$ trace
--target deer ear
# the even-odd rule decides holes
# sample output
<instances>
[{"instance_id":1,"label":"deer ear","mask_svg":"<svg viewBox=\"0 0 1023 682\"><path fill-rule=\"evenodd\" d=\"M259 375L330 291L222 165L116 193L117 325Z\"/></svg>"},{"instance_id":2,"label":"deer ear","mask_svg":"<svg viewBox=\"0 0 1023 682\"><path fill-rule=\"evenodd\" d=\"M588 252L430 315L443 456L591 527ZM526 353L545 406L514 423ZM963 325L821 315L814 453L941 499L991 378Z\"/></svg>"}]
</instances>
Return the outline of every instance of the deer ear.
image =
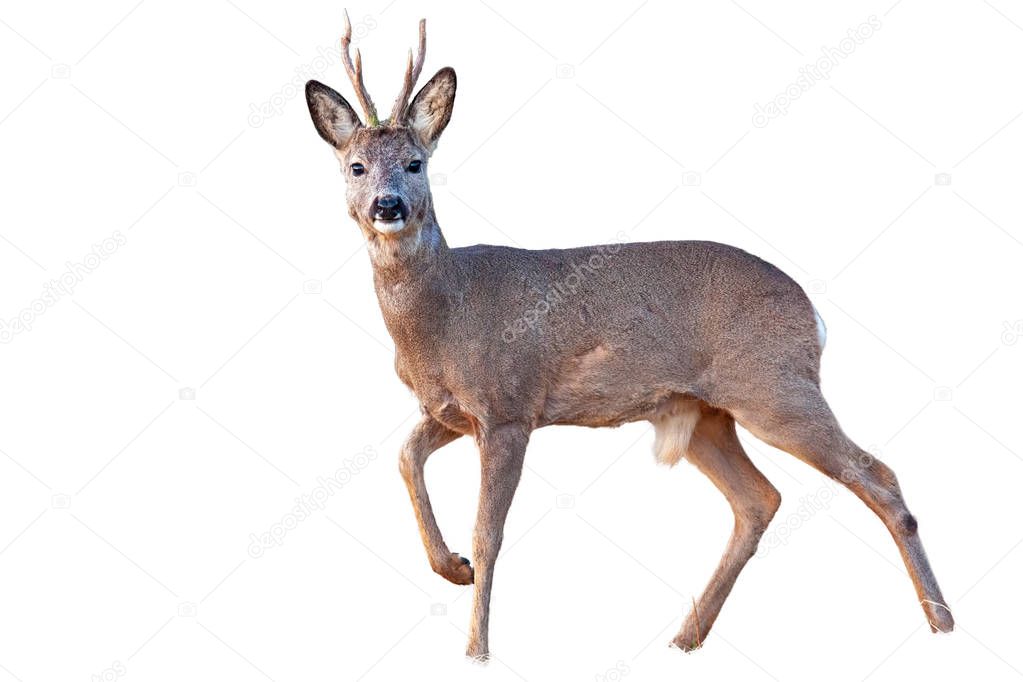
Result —
<instances>
[{"instance_id":1,"label":"deer ear","mask_svg":"<svg viewBox=\"0 0 1023 682\"><path fill-rule=\"evenodd\" d=\"M456 91L456 78L454 70L448 66L438 72L417 94L408 109L407 123L431 152L435 147L438 139L450 120Z\"/></svg>"},{"instance_id":2,"label":"deer ear","mask_svg":"<svg viewBox=\"0 0 1023 682\"><path fill-rule=\"evenodd\" d=\"M349 104L339 93L317 81L311 80L306 83L306 99L315 128L321 137L335 148L339 150L345 147L355 132L363 125L358 116Z\"/></svg>"}]
</instances>

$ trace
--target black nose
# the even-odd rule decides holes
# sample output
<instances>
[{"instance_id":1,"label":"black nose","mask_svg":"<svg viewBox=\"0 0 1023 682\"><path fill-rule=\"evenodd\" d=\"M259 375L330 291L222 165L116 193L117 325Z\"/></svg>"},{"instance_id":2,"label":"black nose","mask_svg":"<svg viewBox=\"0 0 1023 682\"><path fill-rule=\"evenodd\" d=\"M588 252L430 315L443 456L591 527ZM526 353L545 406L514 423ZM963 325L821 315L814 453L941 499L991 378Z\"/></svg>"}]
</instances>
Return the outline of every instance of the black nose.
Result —
<instances>
[{"instance_id":1,"label":"black nose","mask_svg":"<svg viewBox=\"0 0 1023 682\"><path fill-rule=\"evenodd\" d=\"M376 202L375 213L377 218L385 220L395 220L403 217L403 206L400 198L393 195L385 195L377 198Z\"/></svg>"}]
</instances>

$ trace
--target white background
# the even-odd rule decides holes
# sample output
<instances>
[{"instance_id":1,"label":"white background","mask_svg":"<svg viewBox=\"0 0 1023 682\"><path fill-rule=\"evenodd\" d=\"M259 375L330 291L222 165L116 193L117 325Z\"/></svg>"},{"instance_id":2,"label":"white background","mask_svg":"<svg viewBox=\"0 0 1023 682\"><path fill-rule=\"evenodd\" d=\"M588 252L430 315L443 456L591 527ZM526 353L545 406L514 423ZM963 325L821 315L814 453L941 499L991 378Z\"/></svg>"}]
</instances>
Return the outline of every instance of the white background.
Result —
<instances>
[{"instance_id":1,"label":"white background","mask_svg":"<svg viewBox=\"0 0 1023 682\"><path fill-rule=\"evenodd\" d=\"M0 13L0 274L0 318L15 319L54 280L118 230L127 241L0 348L0 680L163 680L608 679L902 679L913 676L1007 680L1022 674L1019 573L1023 570L1019 401L1023 211L1021 204L1023 10L1004 0L959 2L741 3L621 2L596 11L591 3L381 1L350 7L377 106L388 111L421 15L429 19L426 77L445 64L456 67L460 84L453 119L430 166L440 221L450 244L495 243L537 248L611 241L623 229L635 240L702 238L736 244L776 263L809 289L829 328L823 389L850 435L895 468L959 627L952 636L930 636L899 556L884 527L859 501L804 465L743 435L754 460L784 494L771 550L749 562L704 649L688 656L666 646L712 572L733 523L726 502L692 466L655 467L646 423L613 430L549 429L534 434L496 574L488 668L463 659L470 596L430 572L395 460L418 406L392 372L393 347L379 315L360 233L347 217L337 162L315 133L298 89L309 71L349 96L351 88L332 52L343 24L338 2L127 0L103 3L5 3ZM427 479L450 548L468 554L479 477L475 450L464 438L431 459ZM751 115L873 14L881 27L765 127L754 127ZM249 539L282 523L298 498L368 447L375 455L327 504L255 559Z\"/></svg>"}]
</instances>

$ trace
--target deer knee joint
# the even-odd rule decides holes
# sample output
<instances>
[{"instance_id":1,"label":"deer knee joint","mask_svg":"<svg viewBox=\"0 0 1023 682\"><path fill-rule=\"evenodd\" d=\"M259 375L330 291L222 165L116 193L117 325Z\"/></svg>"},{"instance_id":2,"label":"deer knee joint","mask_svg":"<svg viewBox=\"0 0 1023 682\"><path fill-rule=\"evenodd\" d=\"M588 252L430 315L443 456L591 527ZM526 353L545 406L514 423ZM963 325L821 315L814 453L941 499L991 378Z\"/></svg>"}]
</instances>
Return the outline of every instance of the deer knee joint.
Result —
<instances>
[{"instance_id":1,"label":"deer knee joint","mask_svg":"<svg viewBox=\"0 0 1023 682\"><path fill-rule=\"evenodd\" d=\"M765 496L765 502L766 520L768 523L780 507L781 503L781 495L778 490L771 486Z\"/></svg>"},{"instance_id":2,"label":"deer knee joint","mask_svg":"<svg viewBox=\"0 0 1023 682\"><path fill-rule=\"evenodd\" d=\"M419 464L417 455L414 449L407 446L401 449L399 457L399 469L404 480L410 480L413 476Z\"/></svg>"},{"instance_id":3,"label":"deer knee joint","mask_svg":"<svg viewBox=\"0 0 1023 682\"><path fill-rule=\"evenodd\" d=\"M746 511L744 515L744 520L756 535L761 535L767 528L770 522L780 506L781 502L781 494L772 486L761 493L757 506Z\"/></svg>"}]
</instances>

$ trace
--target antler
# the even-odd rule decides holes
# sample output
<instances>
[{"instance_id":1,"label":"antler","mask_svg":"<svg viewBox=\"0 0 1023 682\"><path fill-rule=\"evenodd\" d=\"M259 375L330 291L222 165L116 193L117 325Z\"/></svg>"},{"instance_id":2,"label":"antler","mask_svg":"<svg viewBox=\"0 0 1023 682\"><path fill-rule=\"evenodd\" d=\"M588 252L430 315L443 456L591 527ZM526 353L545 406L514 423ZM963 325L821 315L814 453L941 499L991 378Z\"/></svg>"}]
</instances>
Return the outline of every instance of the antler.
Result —
<instances>
[{"instance_id":1,"label":"antler","mask_svg":"<svg viewBox=\"0 0 1023 682\"><path fill-rule=\"evenodd\" d=\"M354 66L349 51L352 34L352 29L347 10L344 10L344 32L341 38L342 60L346 71L355 89L356 96L367 117L367 126L377 126L379 122L375 106L363 82L361 56L360 51L356 48Z\"/></svg>"},{"instance_id":2,"label":"antler","mask_svg":"<svg viewBox=\"0 0 1023 682\"><path fill-rule=\"evenodd\" d=\"M393 106L390 118L391 124L400 124L413 89L421 73L425 58L426 36L425 19L421 19L419 23L419 35L418 54L414 63L412 49L409 50L407 65L402 89Z\"/></svg>"}]
</instances>

